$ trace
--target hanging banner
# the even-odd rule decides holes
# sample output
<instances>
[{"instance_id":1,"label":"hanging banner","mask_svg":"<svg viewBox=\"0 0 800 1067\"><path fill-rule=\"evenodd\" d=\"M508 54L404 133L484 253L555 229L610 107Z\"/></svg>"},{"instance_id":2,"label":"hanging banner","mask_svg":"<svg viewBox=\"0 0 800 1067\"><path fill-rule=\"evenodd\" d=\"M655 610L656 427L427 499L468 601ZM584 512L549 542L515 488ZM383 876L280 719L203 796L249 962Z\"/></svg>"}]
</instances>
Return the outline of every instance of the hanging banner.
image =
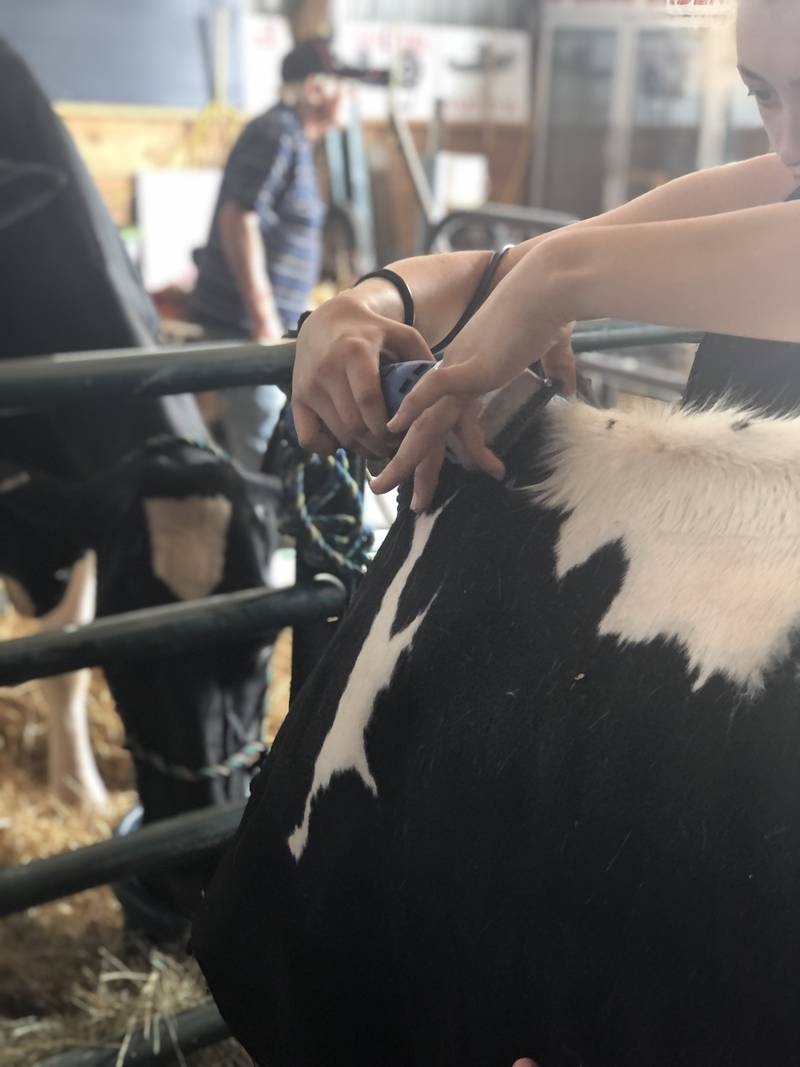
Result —
<instances>
[{"instance_id":1,"label":"hanging banner","mask_svg":"<svg viewBox=\"0 0 800 1067\"><path fill-rule=\"evenodd\" d=\"M524 124L528 121L531 90L531 49L529 35L518 31L495 31L489 28L402 23L392 26L369 22L349 22L342 27L336 38L337 51L349 62L391 69L393 74L392 101L398 113L409 121L427 121L433 116L437 99L443 101L445 120L456 123L478 123L488 121L509 124ZM385 118L389 110L389 99L385 90L359 86L357 90L361 112L366 118Z\"/></svg>"},{"instance_id":2,"label":"hanging banner","mask_svg":"<svg viewBox=\"0 0 800 1067\"><path fill-rule=\"evenodd\" d=\"M388 117L391 101L398 114L409 121L428 121L433 117L438 99L443 102L445 120L454 123L478 123L524 124L528 123L531 92L531 48L529 36L524 32L419 23L383 23L371 21L347 21L335 35L334 51L346 64L393 71L391 88L353 84L362 119L383 120ZM272 105L279 97L281 59L293 45L287 22L282 16L249 14L243 22L243 99L246 112L255 113Z\"/></svg>"},{"instance_id":3,"label":"hanging banner","mask_svg":"<svg viewBox=\"0 0 800 1067\"><path fill-rule=\"evenodd\" d=\"M285 17L276 15L246 14L243 18L242 41L242 93L244 110L253 115L274 105L279 97L281 86L281 65L283 57L291 50L293 43L288 22Z\"/></svg>"},{"instance_id":4,"label":"hanging banner","mask_svg":"<svg viewBox=\"0 0 800 1067\"><path fill-rule=\"evenodd\" d=\"M392 70L392 83L390 88L362 85L356 87L360 114L367 119L384 119L388 116L390 98L397 113L408 120L426 121L433 116L437 90L436 63L438 40L436 29L424 24L390 24L354 21L345 23L337 34L335 40L335 49L345 62L360 66Z\"/></svg>"}]
</instances>

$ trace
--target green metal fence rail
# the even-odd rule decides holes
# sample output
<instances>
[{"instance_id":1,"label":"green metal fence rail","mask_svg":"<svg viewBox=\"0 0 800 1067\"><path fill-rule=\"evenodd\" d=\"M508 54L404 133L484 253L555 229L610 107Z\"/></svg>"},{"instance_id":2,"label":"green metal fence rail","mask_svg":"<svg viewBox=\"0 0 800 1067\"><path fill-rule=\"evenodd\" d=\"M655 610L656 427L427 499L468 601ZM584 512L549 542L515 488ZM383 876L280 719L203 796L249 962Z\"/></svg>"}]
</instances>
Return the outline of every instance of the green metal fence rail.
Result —
<instances>
[{"instance_id":1,"label":"green metal fence rail","mask_svg":"<svg viewBox=\"0 0 800 1067\"><path fill-rule=\"evenodd\" d=\"M195 600L191 602L123 613L68 629L0 642L0 685L15 685L31 679L52 676L83 668L167 656L253 640L279 628L336 616L344 609L347 593L339 580L330 576L321 576L317 581L275 591L253 589Z\"/></svg>"},{"instance_id":2,"label":"green metal fence rail","mask_svg":"<svg viewBox=\"0 0 800 1067\"><path fill-rule=\"evenodd\" d=\"M577 216L548 209L503 204L487 203L476 209L460 209L452 211L434 223L429 223L425 244L425 251L429 252L435 249L441 237L446 237L449 230L471 224L483 224L492 227L504 227L523 228L533 236L543 234L566 226L577 221Z\"/></svg>"},{"instance_id":3,"label":"green metal fence rail","mask_svg":"<svg viewBox=\"0 0 800 1067\"><path fill-rule=\"evenodd\" d=\"M595 384L600 383L613 395L617 390L666 401L673 401L680 397L686 385L686 375L676 370L628 356L591 350L579 356L579 367Z\"/></svg>"},{"instance_id":4,"label":"green metal fence rail","mask_svg":"<svg viewBox=\"0 0 800 1067\"><path fill-rule=\"evenodd\" d=\"M257 384L289 384L294 357L294 341L285 341L272 344L226 342L211 344L74 353L6 360L0 363L0 411L63 406L77 402L114 396L147 397ZM698 341L697 332L612 320L579 323L573 334L575 352L599 352L637 346Z\"/></svg>"},{"instance_id":5,"label":"green metal fence rail","mask_svg":"<svg viewBox=\"0 0 800 1067\"><path fill-rule=\"evenodd\" d=\"M231 1033L213 1002L209 1000L198 1006L170 1017L157 1016L146 1034L143 1029L136 1029L129 1040L121 1037L112 1043L72 1050L38 1062L37 1067L116 1067L120 1062L120 1051L125 1044L124 1067L154 1067L158 1065L177 1063L185 1064L185 1055L225 1040Z\"/></svg>"},{"instance_id":6,"label":"green metal fence rail","mask_svg":"<svg viewBox=\"0 0 800 1067\"><path fill-rule=\"evenodd\" d=\"M138 878L175 869L182 865L218 855L232 837L241 819L245 804L233 803L197 810L148 825L132 833L42 859L0 870L0 917L86 890L132 877Z\"/></svg>"},{"instance_id":7,"label":"green metal fence rail","mask_svg":"<svg viewBox=\"0 0 800 1067\"><path fill-rule=\"evenodd\" d=\"M115 396L148 397L267 383L289 384L294 355L294 341L285 341L267 345L254 342L223 342L68 353L5 360L0 363L0 409L32 409L64 406L72 403Z\"/></svg>"},{"instance_id":8,"label":"green metal fence rail","mask_svg":"<svg viewBox=\"0 0 800 1067\"><path fill-rule=\"evenodd\" d=\"M598 353L624 348L672 344L697 344L702 338L702 332L616 320L598 320L578 324L572 334L573 348L576 354L589 352ZM603 370L604 359L595 360L596 370ZM640 363L639 367L649 367L653 365Z\"/></svg>"}]
</instances>

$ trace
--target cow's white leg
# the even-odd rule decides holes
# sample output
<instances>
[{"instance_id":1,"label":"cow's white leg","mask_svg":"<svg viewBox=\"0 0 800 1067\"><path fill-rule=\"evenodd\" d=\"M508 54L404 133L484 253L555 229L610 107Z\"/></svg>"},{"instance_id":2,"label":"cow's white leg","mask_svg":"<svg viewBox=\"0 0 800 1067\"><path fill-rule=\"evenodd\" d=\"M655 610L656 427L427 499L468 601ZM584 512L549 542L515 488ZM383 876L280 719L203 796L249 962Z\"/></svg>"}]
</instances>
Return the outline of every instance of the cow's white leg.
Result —
<instances>
[{"instance_id":1,"label":"cow's white leg","mask_svg":"<svg viewBox=\"0 0 800 1067\"><path fill-rule=\"evenodd\" d=\"M89 808L103 807L107 802L107 791L98 771L90 741L87 712L87 699L91 677L91 670L86 669L40 680L49 715L48 747L48 782L53 795L63 802ZM94 617L96 586L96 560L94 552L88 552L73 568L64 597L56 607L40 619L40 628L44 632L60 629L66 626L91 622ZM18 611L29 615L32 606L26 592L12 579L6 579L7 592Z\"/></svg>"}]
</instances>

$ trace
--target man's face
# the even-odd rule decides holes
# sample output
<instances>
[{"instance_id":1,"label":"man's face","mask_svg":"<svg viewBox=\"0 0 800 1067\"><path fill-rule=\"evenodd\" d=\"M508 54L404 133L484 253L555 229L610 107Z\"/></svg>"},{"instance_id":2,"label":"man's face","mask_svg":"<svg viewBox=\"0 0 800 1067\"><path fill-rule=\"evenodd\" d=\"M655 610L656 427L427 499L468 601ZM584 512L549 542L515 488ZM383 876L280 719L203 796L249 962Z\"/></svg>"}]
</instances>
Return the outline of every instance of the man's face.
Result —
<instances>
[{"instance_id":1,"label":"man's face","mask_svg":"<svg viewBox=\"0 0 800 1067\"><path fill-rule=\"evenodd\" d=\"M800 0L740 0L737 28L737 44L739 71L746 86L757 102L772 148L800 184Z\"/></svg>"},{"instance_id":2,"label":"man's face","mask_svg":"<svg viewBox=\"0 0 800 1067\"><path fill-rule=\"evenodd\" d=\"M304 96L305 102L304 124L308 135L315 139L322 135L330 128L344 125L344 106L345 94L342 80L325 75L314 75L306 80Z\"/></svg>"}]
</instances>

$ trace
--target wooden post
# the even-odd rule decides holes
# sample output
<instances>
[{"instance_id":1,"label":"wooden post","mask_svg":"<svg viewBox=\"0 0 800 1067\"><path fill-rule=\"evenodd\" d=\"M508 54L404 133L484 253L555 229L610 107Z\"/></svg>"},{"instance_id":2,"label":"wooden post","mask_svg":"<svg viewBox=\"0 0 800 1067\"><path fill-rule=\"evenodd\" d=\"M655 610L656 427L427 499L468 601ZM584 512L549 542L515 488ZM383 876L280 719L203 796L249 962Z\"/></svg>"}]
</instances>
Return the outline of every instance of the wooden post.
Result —
<instances>
[{"instance_id":1,"label":"wooden post","mask_svg":"<svg viewBox=\"0 0 800 1067\"><path fill-rule=\"evenodd\" d=\"M288 18L294 42L297 43L310 37L321 36L328 36L332 31L332 23L331 0L293 0L289 5Z\"/></svg>"}]
</instances>

